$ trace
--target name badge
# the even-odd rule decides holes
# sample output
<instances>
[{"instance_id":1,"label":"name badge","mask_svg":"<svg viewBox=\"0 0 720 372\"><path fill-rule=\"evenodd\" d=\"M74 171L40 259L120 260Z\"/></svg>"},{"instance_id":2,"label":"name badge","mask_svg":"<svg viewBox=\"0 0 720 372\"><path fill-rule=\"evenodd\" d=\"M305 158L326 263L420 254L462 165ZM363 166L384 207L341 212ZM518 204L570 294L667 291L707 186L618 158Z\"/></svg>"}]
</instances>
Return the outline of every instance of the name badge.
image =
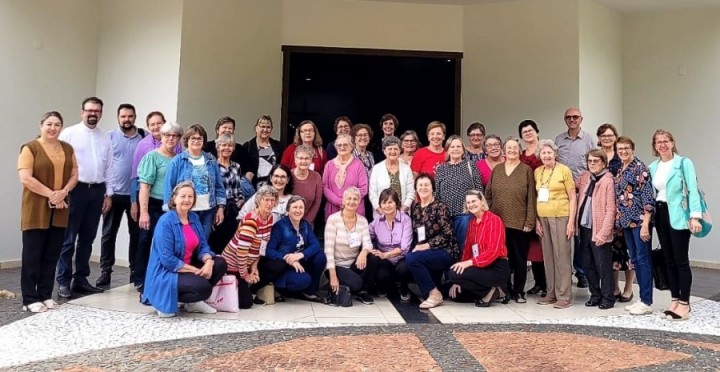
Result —
<instances>
[{"instance_id":1,"label":"name badge","mask_svg":"<svg viewBox=\"0 0 720 372\"><path fill-rule=\"evenodd\" d=\"M418 242L424 242L426 239L426 235L425 226L421 226L417 228Z\"/></svg>"},{"instance_id":2,"label":"name badge","mask_svg":"<svg viewBox=\"0 0 720 372\"><path fill-rule=\"evenodd\" d=\"M266 251L268 242L264 240L261 240L259 252L260 256L264 256L266 255Z\"/></svg>"},{"instance_id":3,"label":"name badge","mask_svg":"<svg viewBox=\"0 0 720 372\"><path fill-rule=\"evenodd\" d=\"M479 255L479 249L478 244L473 244L472 247L472 251L473 257L478 257Z\"/></svg>"},{"instance_id":4,"label":"name badge","mask_svg":"<svg viewBox=\"0 0 720 372\"><path fill-rule=\"evenodd\" d=\"M549 189L545 186L543 186L539 188L538 192L537 201L540 203L545 203L549 202Z\"/></svg>"},{"instance_id":5,"label":"name badge","mask_svg":"<svg viewBox=\"0 0 720 372\"><path fill-rule=\"evenodd\" d=\"M312 161L309 165L309 169L314 171L315 169L315 163L313 162Z\"/></svg>"},{"instance_id":6,"label":"name badge","mask_svg":"<svg viewBox=\"0 0 720 372\"><path fill-rule=\"evenodd\" d=\"M361 245L361 241L360 234L357 232L353 232L348 235L348 240L349 246L353 248L360 247Z\"/></svg>"}]
</instances>

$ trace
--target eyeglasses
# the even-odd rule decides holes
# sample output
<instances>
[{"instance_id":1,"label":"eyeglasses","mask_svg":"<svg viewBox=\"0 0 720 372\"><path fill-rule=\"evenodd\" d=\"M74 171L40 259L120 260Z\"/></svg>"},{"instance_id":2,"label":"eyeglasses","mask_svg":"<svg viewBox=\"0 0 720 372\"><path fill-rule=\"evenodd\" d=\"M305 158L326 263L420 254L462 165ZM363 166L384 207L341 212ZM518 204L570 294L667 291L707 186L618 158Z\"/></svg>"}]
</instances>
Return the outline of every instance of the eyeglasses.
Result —
<instances>
[{"instance_id":1,"label":"eyeglasses","mask_svg":"<svg viewBox=\"0 0 720 372\"><path fill-rule=\"evenodd\" d=\"M189 142L201 142L205 139L202 137L190 137L189 140Z\"/></svg>"},{"instance_id":2,"label":"eyeglasses","mask_svg":"<svg viewBox=\"0 0 720 372\"><path fill-rule=\"evenodd\" d=\"M617 146L616 151L620 152L627 151L632 151L632 148L630 147L618 147Z\"/></svg>"},{"instance_id":3,"label":"eyeglasses","mask_svg":"<svg viewBox=\"0 0 720 372\"><path fill-rule=\"evenodd\" d=\"M658 145L666 145L671 143L671 141L664 140L662 141L656 141L655 144Z\"/></svg>"},{"instance_id":4,"label":"eyeglasses","mask_svg":"<svg viewBox=\"0 0 720 372\"><path fill-rule=\"evenodd\" d=\"M468 136L472 138L479 137L484 137L484 134L480 133L472 133Z\"/></svg>"},{"instance_id":5,"label":"eyeglasses","mask_svg":"<svg viewBox=\"0 0 720 372\"><path fill-rule=\"evenodd\" d=\"M602 160L600 159L587 159L587 163L590 164L597 164L602 162Z\"/></svg>"},{"instance_id":6,"label":"eyeglasses","mask_svg":"<svg viewBox=\"0 0 720 372\"><path fill-rule=\"evenodd\" d=\"M605 134L598 136L602 139L608 139L613 138L616 136L613 134Z\"/></svg>"},{"instance_id":7,"label":"eyeglasses","mask_svg":"<svg viewBox=\"0 0 720 372\"><path fill-rule=\"evenodd\" d=\"M534 134L535 132L535 131L531 129L532 130L525 130L520 133L523 135L530 134Z\"/></svg>"},{"instance_id":8,"label":"eyeglasses","mask_svg":"<svg viewBox=\"0 0 720 372\"><path fill-rule=\"evenodd\" d=\"M351 145L347 143L337 143L335 144L337 148L341 148L350 147Z\"/></svg>"},{"instance_id":9,"label":"eyeglasses","mask_svg":"<svg viewBox=\"0 0 720 372\"><path fill-rule=\"evenodd\" d=\"M410 144L417 143L417 141L412 139L408 140L402 140L402 143Z\"/></svg>"},{"instance_id":10,"label":"eyeglasses","mask_svg":"<svg viewBox=\"0 0 720 372\"><path fill-rule=\"evenodd\" d=\"M272 175L273 180L274 179L281 180L286 180L288 177L285 175L279 175L276 174Z\"/></svg>"},{"instance_id":11,"label":"eyeglasses","mask_svg":"<svg viewBox=\"0 0 720 372\"><path fill-rule=\"evenodd\" d=\"M362 133L360 134L356 134L355 137L364 138L368 138L369 136L370 135L366 133Z\"/></svg>"},{"instance_id":12,"label":"eyeglasses","mask_svg":"<svg viewBox=\"0 0 720 372\"><path fill-rule=\"evenodd\" d=\"M484 145L486 146L484 147L491 148L499 148L501 147L500 143L488 143Z\"/></svg>"},{"instance_id":13,"label":"eyeglasses","mask_svg":"<svg viewBox=\"0 0 720 372\"><path fill-rule=\"evenodd\" d=\"M315 132L315 130L313 129L304 129L299 131L301 132L299 133L303 133L305 134L310 133L314 134Z\"/></svg>"},{"instance_id":14,"label":"eyeglasses","mask_svg":"<svg viewBox=\"0 0 720 372\"><path fill-rule=\"evenodd\" d=\"M569 116L565 116L565 120L578 120L583 116L577 115L567 115Z\"/></svg>"},{"instance_id":15,"label":"eyeglasses","mask_svg":"<svg viewBox=\"0 0 720 372\"><path fill-rule=\"evenodd\" d=\"M165 133L161 135L169 139L176 139L180 138L180 135L169 133Z\"/></svg>"}]
</instances>

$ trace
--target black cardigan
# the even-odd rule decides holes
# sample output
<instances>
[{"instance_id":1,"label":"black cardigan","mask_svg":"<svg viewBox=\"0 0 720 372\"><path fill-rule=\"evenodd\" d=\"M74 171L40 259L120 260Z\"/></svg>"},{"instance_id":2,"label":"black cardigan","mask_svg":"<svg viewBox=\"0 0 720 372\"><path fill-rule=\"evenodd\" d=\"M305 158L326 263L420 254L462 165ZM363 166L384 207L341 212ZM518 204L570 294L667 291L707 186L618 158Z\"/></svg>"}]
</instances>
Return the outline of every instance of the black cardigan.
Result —
<instances>
[{"instance_id":1,"label":"black cardigan","mask_svg":"<svg viewBox=\"0 0 720 372\"><path fill-rule=\"evenodd\" d=\"M254 137L242 145L244 152L244 154L247 158L246 162L248 165L247 169L255 174L252 185L257 186L258 179L257 175L259 164L259 151L257 143L257 138ZM278 141L270 137L269 141L277 160L276 163L279 164L285 147Z\"/></svg>"}]
</instances>

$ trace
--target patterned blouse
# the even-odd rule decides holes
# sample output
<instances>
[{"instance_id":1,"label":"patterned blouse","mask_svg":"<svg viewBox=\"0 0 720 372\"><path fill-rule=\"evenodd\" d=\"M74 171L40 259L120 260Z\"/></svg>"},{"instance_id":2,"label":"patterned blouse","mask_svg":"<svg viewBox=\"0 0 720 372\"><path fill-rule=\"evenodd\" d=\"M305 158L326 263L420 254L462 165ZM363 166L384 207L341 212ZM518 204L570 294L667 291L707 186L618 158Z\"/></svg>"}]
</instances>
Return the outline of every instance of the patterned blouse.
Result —
<instances>
[{"instance_id":1,"label":"patterned blouse","mask_svg":"<svg viewBox=\"0 0 720 372\"><path fill-rule=\"evenodd\" d=\"M374 156L370 149L366 149L365 156L364 156L354 147L352 153L354 157L360 160L363 164L366 170L368 178L369 179L373 168L375 164Z\"/></svg>"},{"instance_id":2,"label":"patterned blouse","mask_svg":"<svg viewBox=\"0 0 720 372\"><path fill-rule=\"evenodd\" d=\"M483 191L483 186L480 173L477 167L465 160L455 164L451 164L447 162L439 165L436 170L435 183L436 196L446 204L450 212L451 218L463 213L465 205L465 195L468 190L474 189Z\"/></svg>"},{"instance_id":3,"label":"patterned blouse","mask_svg":"<svg viewBox=\"0 0 720 372\"><path fill-rule=\"evenodd\" d=\"M484 152L478 153L474 153L466 150L465 155L465 159L466 159L472 163L476 163L477 161L485 159L487 156Z\"/></svg>"},{"instance_id":4,"label":"patterned blouse","mask_svg":"<svg viewBox=\"0 0 720 372\"><path fill-rule=\"evenodd\" d=\"M241 166L237 163L231 160L229 168L228 168L219 163L220 173L226 192L226 197L228 201L232 200L233 201L246 200L240 185L241 173Z\"/></svg>"},{"instance_id":5,"label":"patterned blouse","mask_svg":"<svg viewBox=\"0 0 720 372\"><path fill-rule=\"evenodd\" d=\"M645 212L655 213L655 200L651 178L648 168L636 157L635 157L625 170L620 171L615 178L615 189L617 209L615 226L619 228L635 228L639 226L642 221Z\"/></svg>"},{"instance_id":6,"label":"patterned blouse","mask_svg":"<svg viewBox=\"0 0 720 372\"><path fill-rule=\"evenodd\" d=\"M430 245L431 249L445 249L455 261L460 257L460 251L457 244L452 227L452 222L448 207L442 201L435 199L425 207L422 207L420 202L414 202L411 208L412 228L417 232L418 228L424 227L426 240L417 243L422 243L426 242Z\"/></svg>"}]
</instances>

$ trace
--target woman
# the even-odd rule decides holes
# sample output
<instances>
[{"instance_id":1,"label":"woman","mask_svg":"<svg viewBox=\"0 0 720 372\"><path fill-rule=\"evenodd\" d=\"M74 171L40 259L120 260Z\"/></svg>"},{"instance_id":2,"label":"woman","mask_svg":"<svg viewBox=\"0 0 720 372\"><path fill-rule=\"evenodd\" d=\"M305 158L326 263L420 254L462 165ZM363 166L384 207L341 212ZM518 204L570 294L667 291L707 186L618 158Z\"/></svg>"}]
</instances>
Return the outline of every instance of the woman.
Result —
<instances>
[{"instance_id":1,"label":"woman","mask_svg":"<svg viewBox=\"0 0 720 372\"><path fill-rule=\"evenodd\" d=\"M210 235L209 244L216 254L221 253L236 231L238 223L237 216L246 199L252 196L256 192L251 182L241 172L241 166L231 159L236 145L233 137L229 134L223 134L217 138L215 142L220 173L226 193L226 204L225 213L223 221Z\"/></svg>"},{"instance_id":2,"label":"woman","mask_svg":"<svg viewBox=\"0 0 720 372\"><path fill-rule=\"evenodd\" d=\"M466 133L469 140L465 155L465 158L473 164L480 160L485 159L486 155L483 148L483 144L485 139L486 131L485 126L481 123L475 122L469 125Z\"/></svg>"},{"instance_id":3,"label":"woman","mask_svg":"<svg viewBox=\"0 0 720 372\"><path fill-rule=\"evenodd\" d=\"M224 212L226 201L226 194L217 160L211 154L201 151L207 139L207 135L203 127L199 124L194 124L187 128L182 136L183 146L187 149L172 160L167 168L163 197L164 204L169 203L172 192L177 184L187 180L192 181L197 198L193 206L193 211L197 213L203 227L204 236L209 238L213 225L220 225L224 219Z\"/></svg>"},{"instance_id":4,"label":"woman","mask_svg":"<svg viewBox=\"0 0 720 372\"><path fill-rule=\"evenodd\" d=\"M534 280L534 286L526 292L531 295L537 294L541 297L545 297L547 293L547 287L545 271L542 254L542 250L539 237L534 233L530 235L528 258L531 262L531 266ZM531 168L533 171L542 165L542 161L536 156L537 148L539 140L539 130L537 124L532 120L523 120L518 127L518 135L522 138L525 145L525 150L521 152L520 160Z\"/></svg>"},{"instance_id":5,"label":"woman","mask_svg":"<svg viewBox=\"0 0 720 372\"><path fill-rule=\"evenodd\" d=\"M352 135L354 147L352 153L354 157L361 161L365 168L368 178L375 164L374 156L369 147L373 137L373 132L369 125L365 124L355 124L352 129Z\"/></svg>"},{"instance_id":6,"label":"woman","mask_svg":"<svg viewBox=\"0 0 720 372\"><path fill-rule=\"evenodd\" d=\"M588 171L584 172L578 179L577 186L579 193L578 201L577 226L580 244L578 248L582 250L583 264L588 281L591 296L584 306L592 307L596 306L600 309L605 310L614 307L615 302L611 247L614 235L615 214L616 208L613 177L607 168L607 158L603 149L592 149L586 155Z\"/></svg>"},{"instance_id":7,"label":"woman","mask_svg":"<svg viewBox=\"0 0 720 372\"><path fill-rule=\"evenodd\" d=\"M294 187L292 174L291 171L281 164L277 164L271 168L270 175L270 186L276 190L278 196L274 208L272 209L272 213L276 221L286 214L286 210L287 204L291 196L290 192ZM242 220L245 216L256 208L256 201L258 193L254 193L245 203L238 214L237 220Z\"/></svg>"},{"instance_id":8,"label":"woman","mask_svg":"<svg viewBox=\"0 0 720 372\"><path fill-rule=\"evenodd\" d=\"M352 124L351 120L346 116L340 116L335 119L333 129L337 136L341 134L350 134L351 130ZM328 160L334 159L337 155L335 147L335 141L332 141L327 145L326 150Z\"/></svg>"},{"instance_id":9,"label":"woman","mask_svg":"<svg viewBox=\"0 0 720 372\"><path fill-rule=\"evenodd\" d=\"M282 156L281 164L292 170L296 167L294 160L294 153L297 146L304 145L309 146L314 149L311 163L309 169L319 172L322 175L327 159L327 155L322 146L322 139L316 125L311 120L305 120L300 123L296 130L293 144L286 148Z\"/></svg>"},{"instance_id":10,"label":"woman","mask_svg":"<svg viewBox=\"0 0 720 372\"><path fill-rule=\"evenodd\" d=\"M558 147L550 140L541 140L538 145L537 155L544 164L534 172L537 195L537 210L538 220L536 224L536 232L541 238L547 285L547 295L537 302L542 305L552 305L559 310L572 306L572 273L571 240L575 233L576 199L575 185L570 169L557 161Z\"/></svg>"},{"instance_id":11,"label":"woman","mask_svg":"<svg viewBox=\"0 0 720 372\"><path fill-rule=\"evenodd\" d=\"M428 309L440 305L443 301L443 296L438 289L443 273L456 261L460 254L454 235L449 209L444 202L434 198L434 182L431 176L427 174L421 174L415 180L415 188L419 199L411 206L411 213L413 228L417 234L417 243L414 249L406 257L408 268L419 287L421 296L426 299L420 304L420 309Z\"/></svg>"},{"instance_id":12,"label":"woman","mask_svg":"<svg viewBox=\"0 0 720 372\"><path fill-rule=\"evenodd\" d=\"M400 161L409 166L411 166L412 160L417 150L421 145L419 138L417 134L414 130L407 130L400 136L401 144L401 154L399 158Z\"/></svg>"},{"instance_id":13,"label":"woman","mask_svg":"<svg viewBox=\"0 0 720 372\"><path fill-rule=\"evenodd\" d=\"M427 133L429 145L417 151L412 159L411 168L415 177L424 172L434 178L437 166L446 160L446 155L443 147L443 143L446 133L446 128L444 124L438 121L432 121L427 128Z\"/></svg>"},{"instance_id":14,"label":"woman","mask_svg":"<svg viewBox=\"0 0 720 372\"><path fill-rule=\"evenodd\" d=\"M512 281L508 283L509 296L518 303L527 303L524 292L527 276L527 263L530 240L534 229L537 216L536 207L537 200L533 170L519 159L522 149L519 139L515 137L509 137L505 142L504 150L506 158L505 162L497 166L493 169L490 182L485 195L491 211L496 215L500 217L505 227L504 234L506 238L510 270L512 275Z\"/></svg>"},{"instance_id":15,"label":"woman","mask_svg":"<svg viewBox=\"0 0 720 372\"><path fill-rule=\"evenodd\" d=\"M274 222L273 210L278 202L278 192L273 186L265 185L259 188L253 199L248 201L246 205L252 203L254 209L242 217L236 232L221 254L227 260L227 272L238 277L238 290L239 308L248 310L253 304L253 292L267 285L270 281L266 277L261 281L259 266L260 256L264 256ZM257 300L258 305L263 303Z\"/></svg>"},{"instance_id":16,"label":"woman","mask_svg":"<svg viewBox=\"0 0 720 372\"><path fill-rule=\"evenodd\" d=\"M653 278L651 256L651 224L652 216L655 210L655 200L649 170L634 154L635 144L630 138L622 136L615 143L617 153L622 163L619 171L615 178L615 193L617 209L615 227L622 230L625 241L629 251L631 261L637 273L637 280L640 290L640 300L625 308L633 315L643 315L652 313L653 293Z\"/></svg>"},{"instance_id":17,"label":"woman","mask_svg":"<svg viewBox=\"0 0 720 372\"><path fill-rule=\"evenodd\" d=\"M465 158L466 151L460 136L454 135L448 138L445 145L446 161L438 166L436 170L435 184L437 191L436 196L447 205L452 219L460 215L464 212L465 206L465 195L468 190L476 189L482 191L483 187L478 169Z\"/></svg>"},{"instance_id":18,"label":"woman","mask_svg":"<svg viewBox=\"0 0 720 372\"><path fill-rule=\"evenodd\" d=\"M376 275L378 257L371 254L373 248L370 238L367 220L361 215L357 213L359 206L363 203L360 191L354 186L346 189L343 193L341 210L329 216L325 227L324 238L324 250L326 257L331 290L338 294L340 284L348 287L352 293L357 293L357 300L368 305L373 304L374 300L368 292ZM340 151L338 147L338 152L340 157Z\"/></svg>"},{"instance_id":19,"label":"woman","mask_svg":"<svg viewBox=\"0 0 720 372\"><path fill-rule=\"evenodd\" d=\"M382 136L375 141L371 143L370 147L375 159L375 161L379 162L385 160L385 156L382 150L382 146L383 140L389 137L396 137L395 133L399 126L399 121L396 116L390 113L387 113L382 116L379 123L380 129Z\"/></svg>"},{"instance_id":20,"label":"woman","mask_svg":"<svg viewBox=\"0 0 720 372\"><path fill-rule=\"evenodd\" d=\"M598 145L603 151L605 153L608 160L608 167L610 172L613 177L616 176L620 169L621 165L621 160L615 149L617 140L619 135L617 129L613 124L606 123L599 126L597 130L597 136L599 140Z\"/></svg>"},{"instance_id":21,"label":"woman","mask_svg":"<svg viewBox=\"0 0 720 372\"><path fill-rule=\"evenodd\" d=\"M701 231L702 208L694 165L690 159L678 155L674 137L670 132L660 129L653 134L653 155L660 158L649 165L652 183L656 191L656 203L655 226L666 263L668 272L668 282L672 298L669 308L665 312L667 320L689 320L690 307L689 302L692 279L692 275L688 256L691 233L696 233ZM687 191L687 196L682 195L684 187Z\"/></svg>"},{"instance_id":22,"label":"woman","mask_svg":"<svg viewBox=\"0 0 720 372\"><path fill-rule=\"evenodd\" d=\"M287 207L288 215L282 218L274 224L267 247L265 258L261 260L260 268L261 276L273 283L275 288L294 293L300 293L301 298L311 301L319 301L317 293L321 276L325 270L327 262L324 254L309 222L303 218L306 214L304 197L295 195L290 198Z\"/></svg>"},{"instance_id":23,"label":"woman","mask_svg":"<svg viewBox=\"0 0 720 372\"><path fill-rule=\"evenodd\" d=\"M408 288L409 279L409 272L405 258L411 248L413 237L412 221L408 215L400 212L400 197L392 188L386 188L379 194L379 212L381 217L374 220L369 227L370 236L374 247L371 254L379 259L375 281L378 287L378 296L383 297L393 288L396 281L400 281L400 293L401 301L406 303L410 301L410 292Z\"/></svg>"},{"instance_id":24,"label":"woman","mask_svg":"<svg viewBox=\"0 0 720 372\"><path fill-rule=\"evenodd\" d=\"M490 135L485 138L484 149L486 154L486 158L476 162L476 166L479 170L483 187L486 187L489 183L492 172L495 166L504 162L505 160L502 151L503 146L501 138L496 135Z\"/></svg>"},{"instance_id":25,"label":"woman","mask_svg":"<svg viewBox=\"0 0 720 372\"><path fill-rule=\"evenodd\" d=\"M278 163L278 158L283 152L283 147L281 143L271 137L273 127L272 118L268 115L262 115L256 120L255 129L256 137L243 144L244 149L248 156L249 171L254 173L253 186L257 187L262 184L268 182L271 168Z\"/></svg>"},{"instance_id":26,"label":"woman","mask_svg":"<svg viewBox=\"0 0 720 372\"><path fill-rule=\"evenodd\" d=\"M56 268L69 218L68 195L78 182L78 172L77 163L72 146L57 139L63 127L63 119L60 113L52 111L42 115L40 122L40 137L23 145L18 160L19 177L23 187L21 215L21 226L23 246L22 253L21 285L23 310L37 313L57 308L58 304L52 298Z\"/></svg>"},{"instance_id":27,"label":"woman","mask_svg":"<svg viewBox=\"0 0 720 372\"><path fill-rule=\"evenodd\" d=\"M508 252L505 245L505 228L500 217L491 212L485 199L479 190L468 190L466 198L467 210L473 217L468 226L461 261L452 265L449 274L449 279L453 284L450 290L450 297L455 299L473 297L477 307L489 307L494 300L500 295L509 279L510 275L510 267L508 263Z\"/></svg>"},{"instance_id":28,"label":"woman","mask_svg":"<svg viewBox=\"0 0 720 372\"><path fill-rule=\"evenodd\" d=\"M383 139L382 149L386 159L375 165L370 175L369 198L372 205L373 211L377 211L381 216L379 196L382 191L389 188L393 190L400 198L402 202L397 205L403 212L407 213L415 197L415 193L413 183L413 176L410 167L399 160L400 152L400 140L396 137L393 136Z\"/></svg>"},{"instance_id":29,"label":"woman","mask_svg":"<svg viewBox=\"0 0 720 372\"><path fill-rule=\"evenodd\" d=\"M211 294L213 286L219 281L226 272L227 265L223 257L215 256L206 242L203 226L197 214L191 212L196 202L196 194L191 181L182 181L173 187L168 204L169 211L159 218L154 235L152 249L146 275L142 302L153 306L160 317L174 317L178 310L178 303L185 303L184 311L211 314L217 311L204 302Z\"/></svg>"},{"instance_id":30,"label":"woman","mask_svg":"<svg viewBox=\"0 0 720 372\"><path fill-rule=\"evenodd\" d=\"M336 139L335 144L338 156L331 161L327 162L323 176L323 193L326 199L325 210L325 216L328 217L342 209L343 197L344 193L348 188L353 187L358 189L362 198L366 197L368 190L368 178L363 163L352 155L351 135L341 135ZM365 216L365 210L364 203L361 203L357 211L361 216Z\"/></svg>"},{"instance_id":31,"label":"woman","mask_svg":"<svg viewBox=\"0 0 720 372\"><path fill-rule=\"evenodd\" d=\"M139 203L140 216L138 222L140 230L139 239L135 260L134 279L134 285L142 294L144 287L147 266L151 251L152 240L158 221L163 214L163 197L167 169L172 159L176 156L175 149L183 132L182 127L173 121L162 125L160 129L161 137L161 143L160 147L150 152L143 157L138 167L137 173L140 186Z\"/></svg>"},{"instance_id":32,"label":"woman","mask_svg":"<svg viewBox=\"0 0 720 372\"><path fill-rule=\"evenodd\" d=\"M302 196L304 200L304 208L305 214L304 218L312 224L315 220L318 214L322 200L323 190L322 178L319 173L309 169L313 153L313 149L309 146L301 145L296 148L295 153L295 161L296 167L291 171L293 182L292 194Z\"/></svg>"}]
</instances>

